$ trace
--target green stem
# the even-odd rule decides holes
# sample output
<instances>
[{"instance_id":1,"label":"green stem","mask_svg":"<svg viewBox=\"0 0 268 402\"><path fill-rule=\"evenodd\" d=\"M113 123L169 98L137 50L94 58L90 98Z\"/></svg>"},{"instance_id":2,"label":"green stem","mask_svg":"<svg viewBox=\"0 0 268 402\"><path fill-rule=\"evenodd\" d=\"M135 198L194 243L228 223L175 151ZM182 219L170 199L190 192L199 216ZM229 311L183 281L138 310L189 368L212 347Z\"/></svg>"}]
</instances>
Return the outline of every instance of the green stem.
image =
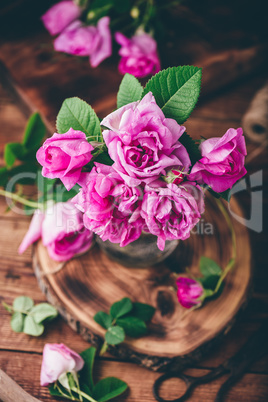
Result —
<instances>
[{"instance_id":1,"label":"green stem","mask_svg":"<svg viewBox=\"0 0 268 402\"><path fill-rule=\"evenodd\" d=\"M100 356L101 356L107 351L108 345L106 341L105 341L102 346L100 352Z\"/></svg>"},{"instance_id":2,"label":"green stem","mask_svg":"<svg viewBox=\"0 0 268 402\"><path fill-rule=\"evenodd\" d=\"M72 387L71 390L75 392L91 402L97 402L96 400L91 397L87 394L75 387Z\"/></svg>"},{"instance_id":3,"label":"green stem","mask_svg":"<svg viewBox=\"0 0 268 402\"><path fill-rule=\"evenodd\" d=\"M5 308L7 311L12 312L18 312L22 314L29 315L31 315L29 311L24 310L14 309L13 306L11 306L4 302L2 302L2 304Z\"/></svg>"},{"instance_id":4,"label":"green stem","mask_svg":"<svg viewBox=\"0 0 268 402\"><path fill-rule=\"evenodd\" d=\"M35 209L43 209L43 204L38 202L30 201L22 197L17 194L13 193L0 189L0 195L4 196L22 204Z\"/></svg>"},{"instance_id":5,"label":"green stem","mask_svg":"<svg viewBox=\"0 0 268 402\"><path fill-rule=\"evenodd\" d=\"M223 281L235 264L237 253L236 237L233 225L230 217L223 204L220 199L216 199L217 204L223 215L226 221L231 233L232 243L232 255L220 278L214 291L214 294L216 294L220 288L221 285Z\"/></svg>"}]
</instances>

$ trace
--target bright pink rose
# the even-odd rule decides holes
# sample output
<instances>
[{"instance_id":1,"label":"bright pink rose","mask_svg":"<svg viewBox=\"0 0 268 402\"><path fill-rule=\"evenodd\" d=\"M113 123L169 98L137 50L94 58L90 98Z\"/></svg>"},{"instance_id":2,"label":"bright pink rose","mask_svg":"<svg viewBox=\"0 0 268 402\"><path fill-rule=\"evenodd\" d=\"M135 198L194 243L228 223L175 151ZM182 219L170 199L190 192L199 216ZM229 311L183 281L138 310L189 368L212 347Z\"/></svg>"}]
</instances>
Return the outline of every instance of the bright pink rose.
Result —
<instances>
[{"instance_id":1,"label":"bright pink rose","mask_svg":"<svg viewBox=\"0 0 268 402\"><path fill-rule=\"evenodd\" d=\"M51 35L55 35L61 32L72 22L78 18L81 14L81 9L72 1L63 1L56 4L49 9L41 18L44 25Z\"/></svg>"},{"instance_id":2,"label":"bright pink rose","mask_svg":"<svg viewBox=\"0 0 268 402\"><path fill-rule=\"evenodd\" d=\"M111 35L109 27L110 20L109 17L103 17L98 22L97 26L84 26L81 21L76 21L65 30L55 39L54 44L55 50L78 56L89 56L91 66L94 67L98 66L103 60L110 56L112 52Z\"/></svg>"},{"instance_id":3,"label":"bright pink rose","mask_svg":"<svg viewBox=\"0 0 268 402\"><path fill-rule=\"evenodd\" d=\"M131 103L118 109L104 118L101 124L110 129L103 132L103 136L110 156L114 162L113 167L126 182L130 186L138 186L142 182L148 183L158 178L160 174L164 175L168 167L179 167L183 169L187 172L191 164L189 156L184 146L178 141L185 130L185 127L179 125L175 120L165 117L160 107L156 103L154 97L150 91L141 101Z\"/></svg>"},{"instance_id":4,"label":"bright pink rose","mask_svg":"<svg viewBox=\"0 0 268 402\"><path fill-rule=\"evenodd\" d=\"M195 306L201 303L201 302L200 298L203 296L204 290L200 283L193 279L188 278L180 276L176 281L177 287L178 287L177 294L178 300L180 304L184 307L189 309L190 308Z\"/></svg>"},{"instance_id":5,"label":"bright pink rose","mask_svg":"<svg viewBox=\"0 0 268 402\"><path fill-rule=\"evenodd\" d=\"M96 168L93 168L91 172L87 174L82 174L81 179L79 183L82 187L78 195L71 200L77 208L84 212L84 223L87 228L100 236L103 241L108 240L114 243L119 243L124 246L140 237L144 221L140 218L139 209L143 193L141 189L128 186L111 166L103 165L96 162Z\"/></svg>"},{"instance_id":6,"label":"bright pink rose","mask_svg":"<svg viewBox=\"0 0 268 402\"><path fill-rule=\"evenodd\" d=\"M77 182L80 176L82 168L85 165L91 160L92 156L91 151L94 149L92 145L87 142L86 136L83 132L74 130L71 128L64 134L59 134L55 133L51 138L47 139L38 151L36 156L39 163L43 166L42 173L43 176L49 178L60 178L67 190L70 190Z\"/></svg>"},{"instance_id":7,"label":"bright pink rose","mask_svg":"<svg viewBox=\"0 0 268 402\"><path fill-rule=\"evenodd\" d=\"M50 384L55 382L68 373L75 373L81 370L84 365L84 361L81 356L63 344L45 344L43 351L43 357L41 369L40 380L41 386L46 386Z\"/></svg>"},{"instance_id":8,"label":"bright pink rose","mask_svg":"<svg viewBox=\"0 0 268 402\"><path fill-rule=\"evenodd\" d=\"M159 58L157 52L157 46L156 42L149 34L143 33L137 34L130 39L129 39L122 34L118 32L115 35L115 40L123 47L119 50L119 54L122 58L119 64L119 70L121 74L129 73L137 77L144 77L150 74L155 74L160 71L160 63Z\"/></svg>"},{"instance_id":9,"label":"bright pink rose","mask_svg":"<svg viewBox=\"0 0 268 402\"><path fill-rule=\"evenodd\" d=\"M206 184L212 188L216 192L222 192L232 187L238 180L244 176L247 172L244 166L245 158L247 153L246 149L245 140L242 129L238 128L237 130L231 128L220 138L216 137L203 141L200 146L202 157L192 168L189 180L196 181L200 184Z\"/></svg>"},{"instance_id":10,"label":"bright pink rose","mask_svg":"<svg viewBox=\"0 0 268 402\"><path fill-rule=\"evenodd\" d=\"M141 215L144 219L150 232L158 237L157 244L160 250L164 250L165 246L165 240L179 239L184 240L190 236L190 232L200 219L204 209L203 193L200 188L193 183L189 182L184 182L182 187L175 184L168 184L162 188L160 183L152 183L152 186L146 186L141 208Z\"/></svg>"},{"instance_id":11,"label":"bright pink rose","mask_svg":"<svg viewBox=\"0 0 268 402\"><path fill-rule=\"evenodd\" d=\"M29 229L24 238L19 248L19 253L21 254L32 244L39 239L42 238L43 243L47 248L50 257L56 261L65 261L70 259L75 255L86 252L91 247L93 239L93 233L92 233L84 227L82 214L79 210L75 208L73 204L69 202L64 203L60 202L53 205L43 212L36 210L31 222Z\"/></svg>"}]
</instances>

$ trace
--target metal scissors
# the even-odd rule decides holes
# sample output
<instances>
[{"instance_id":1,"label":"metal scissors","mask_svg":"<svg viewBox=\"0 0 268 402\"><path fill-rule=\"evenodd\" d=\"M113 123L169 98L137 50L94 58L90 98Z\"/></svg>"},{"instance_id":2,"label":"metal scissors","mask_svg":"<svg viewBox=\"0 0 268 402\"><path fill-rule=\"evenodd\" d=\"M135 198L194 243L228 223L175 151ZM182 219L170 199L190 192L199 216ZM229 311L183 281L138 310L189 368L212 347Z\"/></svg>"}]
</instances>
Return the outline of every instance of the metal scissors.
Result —
<instances>
[{"instance_id":1,"label":"metal scissors","mask_svg":"<svg viewBox=\"0 0 268 402\"><path fill-rule=\"evenodd\" d=\"M188 399L194 389L199 385L208 383L225 374L230 373L229 378L223 383L218 392L215 399L215 402L221 402L229 388L237 381L251 364L268 353L268 319L261 327L239 351L236 355L227 360L222 364L214 369L209 373L200 377L198 377L187 375L182 372L177 372L173 371L165 373L156 380L153 387L153 392L155 399L159 402L182 402ZM173 378L177 378L183 381L186 386L186 390L181 396L176 399L170 400L166 400L160 397L159 392L160 386L167 380Z\"/></svg>"}]
</instances>

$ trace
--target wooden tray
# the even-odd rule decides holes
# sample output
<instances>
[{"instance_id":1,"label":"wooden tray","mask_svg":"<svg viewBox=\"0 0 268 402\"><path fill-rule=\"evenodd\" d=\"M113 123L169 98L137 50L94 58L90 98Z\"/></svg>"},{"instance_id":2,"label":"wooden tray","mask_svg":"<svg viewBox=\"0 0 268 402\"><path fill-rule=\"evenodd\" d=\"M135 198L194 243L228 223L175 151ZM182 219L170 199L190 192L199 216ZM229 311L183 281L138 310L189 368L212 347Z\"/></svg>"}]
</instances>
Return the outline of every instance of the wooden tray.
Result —
<instances>
[{"instance_id":1,"label":"wooden tray","mask_svg":"<svg viewBox=\"0 0 268 402\"><path fill-rule=\"evenodd\" d=\"M123 297L129 297L134 301L144 302L155 306L157 310L149 327L149 335L135 340L128 338L124 344L109 349L110 352L122 358L127 358L153 370L164 370L173 365L180 368L201 358L206 350L230 329L238 312L246 303L250 287L251 271L251 253L247 228L234 219L232 219L236 233L238 254L235 269L227 276L225 287L220 297L208 303L201 309L185 314L185 310L178 304L175 291L170 288L175 285L176 274L170 270L183 272L187 266L194 273L198 272L199 258L203 255L215 259L223 268L231 256L231 241L229 229L214 199L206 197L206 212L199 227L199 233L193 233L189 239L181 243L172 255L165 263L146 269L126 268L111 260L95 246L87 254L69 261L60 271L53 273L59 265L50 259L45 248L40 241L34 249L33 264L38 281L49 302L55 306L73 329L82 335L85 340L101 345L104 331L93 319L94 314L100 310L108 312L111 304ZM233 198L230 209L236 214L242 217L242 212L237 201ZM203 233L209 233L213 227L213 235Z\"/></svg>"}]
</instances>

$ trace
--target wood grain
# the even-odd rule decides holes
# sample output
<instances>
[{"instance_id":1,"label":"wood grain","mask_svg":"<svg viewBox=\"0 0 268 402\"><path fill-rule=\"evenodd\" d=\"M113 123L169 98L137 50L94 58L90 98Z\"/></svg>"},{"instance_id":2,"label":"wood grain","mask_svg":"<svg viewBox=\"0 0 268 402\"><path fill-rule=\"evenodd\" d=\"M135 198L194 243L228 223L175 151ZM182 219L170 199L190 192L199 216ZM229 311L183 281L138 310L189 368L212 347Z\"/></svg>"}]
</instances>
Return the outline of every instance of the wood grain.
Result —
<instances>
[{"instance_id":1,"label":"wood grain","mask_svg":"<svg viewBox=\"0 0 268 402\"><path fill-rule=\"evenodd\" d=\"M104 330L92 319L96 312L102 310L109 312L110 304L124 297L129 297L133 300L150 304L157 308L147 336L135 340L127 339L123 346L113 347L109 350L122 358L128 358L154 370L164 370L172 364L181 367L190 361L201 357L209 344L214 342L214 338L229 330L238 311L246 302L250 285L251 273L251 256L247 231L245 227L234 221L238 247L238 255L235 269L228 275L223 293L219 298L208 303L201 309L184 316L185 310L177 303L175 288L175 275L169 270L182 271L188 266L193 274L198 273L198 260L203 255L215 259L222 267L226 266L231 253L230 232L214 200L208 196L203 230L210 223L214 234L194 234L186 241L181 243L166 263L145 269L127 268L111 260L95 246L87 255L69 261L60 272L52 274L57 268L57 263L51 260L41 242L37 245L34 255L34 268L41 288L46 294L49 301L56 306L69 324L87 340L100 345L99 336L103 336ZM242 212L237 202L233 200L232 211L241 216Z\"/></svg>"}]
</instances>

